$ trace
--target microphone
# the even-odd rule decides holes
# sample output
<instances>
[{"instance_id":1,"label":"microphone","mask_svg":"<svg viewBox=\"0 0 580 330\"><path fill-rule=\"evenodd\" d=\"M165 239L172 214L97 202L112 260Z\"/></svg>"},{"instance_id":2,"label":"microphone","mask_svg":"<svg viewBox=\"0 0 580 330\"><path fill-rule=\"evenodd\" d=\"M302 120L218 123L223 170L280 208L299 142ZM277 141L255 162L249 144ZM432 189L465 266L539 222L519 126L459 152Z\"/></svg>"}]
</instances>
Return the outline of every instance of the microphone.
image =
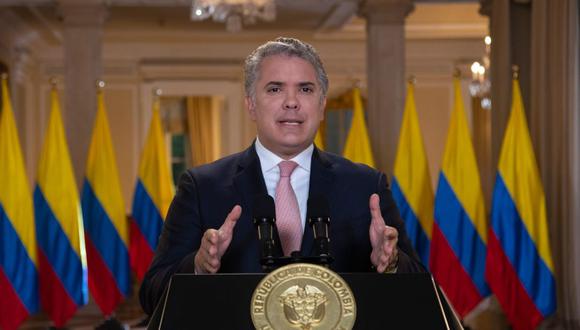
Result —
<instances>
[{"instance_id":1,"label":"microphone","mask_svg":"<svg viewBox=\"0 0 580 330\"><path fill-rule=\"evenodd\" d=\"M313 228L315 243L315 251L320 256L330 256L329 247L330 241L329 237L330 215L330 209L327 198L322 195L314 195L309 197L307 204L307 214L308 224Z\"/></svg>"},{"instance_id":2,"label":"microphone","mask_svg":"<svg viewBox=\"0 0 580 330\"><path fill-rule=\"evenodd\" d=\"M275 206L273 198L266 194L258 194L254 196L253 213L253 222L256 227L259 241L260 241L262 253L262 266L267 267L274 265L274 251L275 243L274 239L275 221Z\"/></svg>"}]
</instances>

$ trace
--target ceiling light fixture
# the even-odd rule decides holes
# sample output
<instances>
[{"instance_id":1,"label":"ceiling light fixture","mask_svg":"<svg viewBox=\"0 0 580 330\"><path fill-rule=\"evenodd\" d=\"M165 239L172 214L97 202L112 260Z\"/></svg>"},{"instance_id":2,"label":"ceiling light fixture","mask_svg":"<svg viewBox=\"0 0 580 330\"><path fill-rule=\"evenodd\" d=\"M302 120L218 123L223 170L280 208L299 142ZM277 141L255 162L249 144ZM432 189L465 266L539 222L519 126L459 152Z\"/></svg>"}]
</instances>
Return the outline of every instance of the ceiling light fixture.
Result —
<instances>
[{"instance_id":1,"label":"ceiling light fixture","mask_svg":"<svg viewBox=\"0 0 580 330\"><path fill-rule=\"evenodd\" d=\"M226 24L226 30L230 32L239 32L242 28L242 24L246 25L255 24L258 18L264 21L273 21L276 16L276 8L274 0L192 0L191 13L191 19L194 21L201 21L211 17L214 21Z\"/></svg>"}]
</instances>

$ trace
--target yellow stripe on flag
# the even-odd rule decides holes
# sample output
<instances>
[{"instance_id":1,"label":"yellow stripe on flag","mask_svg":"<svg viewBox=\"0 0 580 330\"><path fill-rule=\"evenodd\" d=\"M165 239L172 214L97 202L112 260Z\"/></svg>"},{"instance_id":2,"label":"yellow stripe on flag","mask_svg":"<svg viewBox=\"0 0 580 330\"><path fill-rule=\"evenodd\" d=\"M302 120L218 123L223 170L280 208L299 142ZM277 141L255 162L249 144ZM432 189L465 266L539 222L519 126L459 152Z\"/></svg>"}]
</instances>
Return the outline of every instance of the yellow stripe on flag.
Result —
<instances>
[{"instance_id":1,"label":"yellow stripe on flag","mask_svg":"<svg viewBox=\"0 0 580 330\"><path fill-rule=\"evenodd\" d=\"M345 144L343 155L346 158L354 162L362 163L374 168L375 164L374 158L372 152L370 141L365 121L360 92L359 88L353 88L353 100L354 104L353 109L353 115L349 132Z\"/></svg>"},{"instance_id":2,"label":"yellow stripe on flag","mask_svg":"<svg viewBox=\"0 0 580 330\"><path fill-rule=\"evenodd\" d=\"M324 145L322 137L320 128L319 128L315 136L314 143L318 149L323 150L324 150Z\"/></svg>"}]
</instances>

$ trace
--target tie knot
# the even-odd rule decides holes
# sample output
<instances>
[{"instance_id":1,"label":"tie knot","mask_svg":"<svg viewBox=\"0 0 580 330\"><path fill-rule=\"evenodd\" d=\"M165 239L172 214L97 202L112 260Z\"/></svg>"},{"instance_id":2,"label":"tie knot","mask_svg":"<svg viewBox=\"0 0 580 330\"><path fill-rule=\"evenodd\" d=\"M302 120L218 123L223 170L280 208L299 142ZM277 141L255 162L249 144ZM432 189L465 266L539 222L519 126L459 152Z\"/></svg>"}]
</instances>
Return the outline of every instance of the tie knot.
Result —
<instances>
[{"instance_id":1,"label":"tie knot","mask_svg":"<svg viewBox=\"0 0 580 330\"><path fill-rule=\"evenodd\" d=\"M280 169L280 176L283 177L289 177L298 165L296 162L292 161L281 161L278 165Z\"/></svg>"}]
</instances>

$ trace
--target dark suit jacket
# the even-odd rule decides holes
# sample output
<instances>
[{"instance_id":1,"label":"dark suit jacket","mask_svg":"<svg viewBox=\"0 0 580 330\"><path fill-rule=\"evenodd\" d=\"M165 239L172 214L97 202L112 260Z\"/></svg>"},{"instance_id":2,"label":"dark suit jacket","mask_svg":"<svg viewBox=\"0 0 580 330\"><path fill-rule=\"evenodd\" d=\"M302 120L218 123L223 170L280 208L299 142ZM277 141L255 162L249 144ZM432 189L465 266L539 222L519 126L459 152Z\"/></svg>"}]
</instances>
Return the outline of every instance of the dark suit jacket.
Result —
<instances>
[{"instance_id":1,"label":"dark suit jacket","mask_svg":"<svg viewBox=\"0 0 580 330\"><path fill-rule=\"evenodd\" d=\"M260 262L260 246L252 220L254 195L267 193L257 154L253 145L244 151L221 159L213 163L188 170L181 177L177 192L168 212L155 256L142 284L140 298L144 311L151 315L173 273L194 273L194 258L204 232L211 228L218 229L234 206L238 203L242 208L242 214L235 227L231 243L221 260L220 273L262 273ZM331 254L335 259L330 268L338 272L372 272L372 265L370 261L371 247L369 236L370 219L369 198L372 193L379 193L382 213L387 225L395 227L399 233L399 261L398 272L419 272L423 269L411 246L388 186L385 175L365 165L353 163L341 157L315 149L312 157L309 195L320 194L327 197L331 211L330 240ZM311 227L306 224L301 249L302 255L312 255L314 241Z\"/></svg>"}]
</instances>

